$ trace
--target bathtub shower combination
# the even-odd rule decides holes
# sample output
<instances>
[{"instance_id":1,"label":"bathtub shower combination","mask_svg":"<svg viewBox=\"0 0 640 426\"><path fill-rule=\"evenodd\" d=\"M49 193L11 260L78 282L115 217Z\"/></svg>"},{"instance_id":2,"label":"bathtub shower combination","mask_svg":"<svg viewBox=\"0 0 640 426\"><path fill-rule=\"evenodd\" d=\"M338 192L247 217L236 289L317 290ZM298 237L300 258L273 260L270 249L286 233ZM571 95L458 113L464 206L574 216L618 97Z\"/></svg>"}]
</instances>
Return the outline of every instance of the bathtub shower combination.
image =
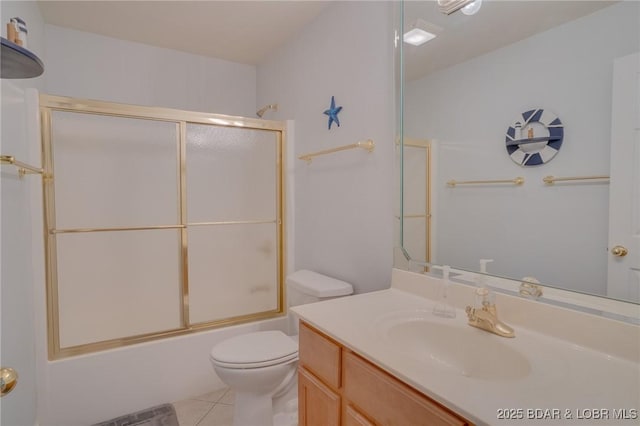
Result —
<instances>
[{"instance_id":1,"label":"bathtub shower combination","mask_svg":"<svg viewBox=\"0 0 640 426\"><path fill-rule=\"evenodd\" d=\"M43 153L49 359L56 359L231 324L281 315L284 311L284 201L283 178L285 127L283 122L67 98L41 94L40 105Z\"/></svg>"}]
</instances>

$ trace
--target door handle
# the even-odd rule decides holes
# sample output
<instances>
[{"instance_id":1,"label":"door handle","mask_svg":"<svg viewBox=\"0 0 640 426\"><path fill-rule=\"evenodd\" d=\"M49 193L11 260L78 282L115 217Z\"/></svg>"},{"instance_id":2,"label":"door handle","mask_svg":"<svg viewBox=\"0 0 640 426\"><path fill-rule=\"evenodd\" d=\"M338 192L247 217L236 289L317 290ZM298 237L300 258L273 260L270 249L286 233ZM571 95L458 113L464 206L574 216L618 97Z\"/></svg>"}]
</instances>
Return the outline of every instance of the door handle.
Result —
<instances>
[{"instance_id":1,"label":"door handle","mask_svg":"<svg viewBox=\"0 0 640 426\"><path fill-rule=\"evenodd\" d=\"M13 390L17 383L18 375L14 369L2 367L0 370L0 397L4 396Z\"/></svg>"},{"instance_id":2,"label":"door handle","mask_svg":"<svg viewBox=\"0 0 640 426\"><path fill-rule=\"evenodd\" d=\"M619 257L623 257L627 255L628 253L628 249L622 246L618 245L611 249L611 253L615 256Z\"/></svg>"}]
</instances>

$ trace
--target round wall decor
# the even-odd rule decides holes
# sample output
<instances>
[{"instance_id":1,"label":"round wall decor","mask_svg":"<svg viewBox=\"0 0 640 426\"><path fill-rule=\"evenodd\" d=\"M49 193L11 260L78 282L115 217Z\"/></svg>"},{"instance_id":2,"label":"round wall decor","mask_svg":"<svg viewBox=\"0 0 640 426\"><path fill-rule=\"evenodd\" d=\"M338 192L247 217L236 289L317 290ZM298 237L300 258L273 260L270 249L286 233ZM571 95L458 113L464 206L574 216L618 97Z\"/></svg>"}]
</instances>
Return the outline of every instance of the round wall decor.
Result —
<instances>
[{"instance_id":1,"label":"round wall decor","mask_svg":"<svg viewBox=\"0 0 640 426\"><path fill-rule=\"evenodd\" d=\"M513 161L522 166L534 166L544 164L551 160L558 152L562 144L564 132L562 122L556 115L549 111L540 108L530 110L523 113L513 123L508 129L506 135L506 149Z\"/></svg>"}]
</instances>

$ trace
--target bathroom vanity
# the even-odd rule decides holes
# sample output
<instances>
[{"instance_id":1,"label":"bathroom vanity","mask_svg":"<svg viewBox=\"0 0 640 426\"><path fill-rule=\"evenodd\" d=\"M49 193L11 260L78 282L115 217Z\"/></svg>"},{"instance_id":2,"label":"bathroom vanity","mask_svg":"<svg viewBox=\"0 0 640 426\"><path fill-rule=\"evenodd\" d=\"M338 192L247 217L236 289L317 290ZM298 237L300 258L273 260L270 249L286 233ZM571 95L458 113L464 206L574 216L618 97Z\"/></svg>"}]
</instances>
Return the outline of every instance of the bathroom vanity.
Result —
<instances>
[{"instance_id":1,"label":"bathroom vanity","mask_svg":"<svg viewBox=\"0 0 640 426\"><path fill-rule=\"evenodd\" d=\"M495 294L499 318L515 329L515 338L505 338L468 325L464 307L474 302L474 287L452 283L448 295L456 310L456 318L441 318L431 314L441 279L394 269L391 289L291 308L300 317L299 410L299 426L324 425L480 425L563 424L587 425L636 424L640 416L640 326L502 294Z\"/></svg>"},{"instance_id":2,"label":"bathroom vanity","mask_svg":"<svg viewBox=\"0 0 640 426\"><path fill-rule=\"evenodd\" d=\"M352 426L372 426L378 424L417 425L421 424L438 425L468 425L473 424L433 400L410 387L357 354L302 321L300 329L300 357L298 382L299 402L299 426L335 426L339 425Z\"/></svg>"}]
</instances>

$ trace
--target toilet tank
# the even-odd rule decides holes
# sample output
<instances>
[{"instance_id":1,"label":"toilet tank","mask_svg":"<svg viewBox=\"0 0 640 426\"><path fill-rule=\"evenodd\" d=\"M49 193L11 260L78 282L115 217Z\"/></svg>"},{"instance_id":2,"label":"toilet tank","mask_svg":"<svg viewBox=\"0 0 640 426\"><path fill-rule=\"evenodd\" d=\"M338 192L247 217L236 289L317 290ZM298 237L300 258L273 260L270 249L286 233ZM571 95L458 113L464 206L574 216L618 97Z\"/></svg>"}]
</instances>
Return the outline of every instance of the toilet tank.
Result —
<instances>
[{"instance_id":1,"label":"toilet tank","mask_svg":"<svg viewBox=\"0 0 640 426\"><path fill-rule=\"evenodd\" d=\"M300 270L290 274L287 278L288 306L296 306L353 294L353 288L351 284L331 277L307 270Z\"/></svg>"},{"instance_id":2,"label":"toilet tank","mask_svg":"<svg viewBox=\"0 0 640 426\"><path fill-rule=\"evenodd\" d=\"M346 282L308 270L299 270L288 276L286 281L288 306L296 306L346 296L353 293L353 286ZM290 315L290 334L297 334L298 330L298 320L294 315Z\"/></svg>"}]
</instances>

